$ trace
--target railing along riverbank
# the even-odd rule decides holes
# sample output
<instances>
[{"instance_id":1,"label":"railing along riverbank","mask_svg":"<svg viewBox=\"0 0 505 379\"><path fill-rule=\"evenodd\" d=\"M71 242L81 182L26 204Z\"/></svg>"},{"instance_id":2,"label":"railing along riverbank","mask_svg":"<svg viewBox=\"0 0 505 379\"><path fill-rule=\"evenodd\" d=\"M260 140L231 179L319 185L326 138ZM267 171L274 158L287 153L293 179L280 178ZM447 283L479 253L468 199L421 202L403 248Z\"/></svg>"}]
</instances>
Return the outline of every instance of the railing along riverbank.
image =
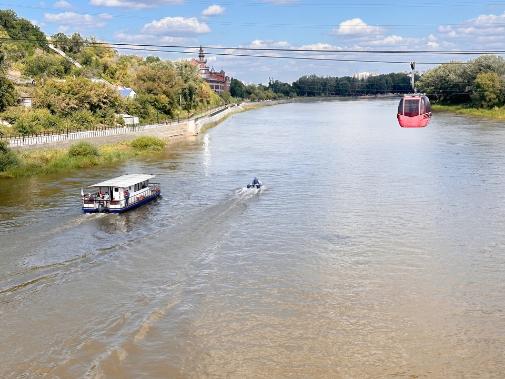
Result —
<instances>
[{"instance_id":1,"label":"railing along riverbank","mask_svg":"<svg viewBox=\"0 0 505 379\"><path fill-rule=\"evenodd\" d=\"M132 134L155 129L176 129L185 125L185 132L189 134L198 134L201 128L208 123L213 122L217 119L234 110L239 105L235 104L231 104L210 110L200 115L181 120L154 124L124 126L118 127L100 127L89 129L74 131L69 131L62 133L45 133L30 135L21 135L6 137L0 136L0 140L6 141L9 147L24 147L65 142L85 139L114 136Z\"/></svg>"}]
</instances>

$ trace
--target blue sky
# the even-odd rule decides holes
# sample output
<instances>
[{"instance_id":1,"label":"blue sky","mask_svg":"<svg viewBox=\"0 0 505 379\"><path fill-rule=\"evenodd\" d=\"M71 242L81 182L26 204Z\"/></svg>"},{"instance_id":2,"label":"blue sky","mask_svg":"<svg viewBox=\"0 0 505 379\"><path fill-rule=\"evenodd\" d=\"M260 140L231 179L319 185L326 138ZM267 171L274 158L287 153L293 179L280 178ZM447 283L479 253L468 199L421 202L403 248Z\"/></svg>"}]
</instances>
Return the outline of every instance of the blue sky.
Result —
<instances>
[{"instance_id":1,"label":"blue sky","mask_svg":"<svg viewBox=\"0 0 505 379\"><path fill-rule=\"evenodd\" d=\"M61 31L68 33L78 32L104 41L136 43L259 47L271 47L335 49L375 49L442 50L465 49L505 49L505 2L458 0L443 1L427 0L353 0L334 1L326 0L252 0L238 1L142 0L4 0L0 0L0 7L14 9L20 16L36 22L45 33L52 34ZM228 73L247 82L267 82L269 77L291 82L303 74L336 75L350 75L362 71L376 72L407 71L408 65L270 60L257 58L217 57L210 56L209 64L217 69L223 69ZM380 55L373 58L440 62L450 60L451 56L394 56ZM188 56L163 53L156 53L165 58L180 59ZM311 54L320 57L330 57L328 53ZM358 55L344 54L341 58L352 58ZM430 66L419 64L419 69L424 70ZM360 58L372 58L368 55Z\"/></svg>"}]
</instances>

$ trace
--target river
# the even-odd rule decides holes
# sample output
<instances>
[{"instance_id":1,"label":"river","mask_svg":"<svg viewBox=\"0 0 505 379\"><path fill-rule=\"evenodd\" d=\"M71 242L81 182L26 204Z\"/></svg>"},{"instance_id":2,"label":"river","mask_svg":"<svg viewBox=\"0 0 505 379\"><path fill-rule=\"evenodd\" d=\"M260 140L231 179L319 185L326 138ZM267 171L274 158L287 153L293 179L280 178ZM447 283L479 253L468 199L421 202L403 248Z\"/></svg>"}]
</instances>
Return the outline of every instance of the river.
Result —
<instances>
[{"instance_id":1,"label":"river","mask_svg":"<svg viewBox=\"0 0 505 379\"><path fill-rule=\"evenodd\" d=\"M505 129L502 124L437 113L427 129L400 129L395 119L396 100L361 100L283 104L238 114L196 138L169 148L166 152L113 167L85 170L68 175L0 181L0 378L31 377L148 378L247 377L502 377L505 372L505 153ZM79 188L116 175L138 172L157 174L162 187L163 199L123 215L85 215L80 213ZM242 187L256 175L267 185L259 194Z\"/></svg>"}]
</instances>

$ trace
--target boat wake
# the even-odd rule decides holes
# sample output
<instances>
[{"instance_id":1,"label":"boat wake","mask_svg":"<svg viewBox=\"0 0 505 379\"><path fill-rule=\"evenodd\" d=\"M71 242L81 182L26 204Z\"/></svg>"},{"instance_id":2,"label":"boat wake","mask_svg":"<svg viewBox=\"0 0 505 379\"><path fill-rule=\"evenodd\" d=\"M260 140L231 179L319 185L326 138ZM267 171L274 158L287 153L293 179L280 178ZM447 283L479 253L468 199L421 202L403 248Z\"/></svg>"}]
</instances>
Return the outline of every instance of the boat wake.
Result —
<instances>
[{"instance_id":1,"label":"boat wake","mask_svg":"<svg viewBox=\"0 0 505 379\"><path fill-rule=\"evenodd\" d=\"M266 189L266 188L265 184L259 188L253 187L247 188L249 187L243 187L239 189L236 191L236 195L244 199L251 197L255 195L263 193Z\"/></svg>"},{"instance_id":2,"label":"boat wake","mask_svg":"<svg viewBox=\"0 0 505 379\"><path fill-rule=\"evenodd\" d=\"M139 230L128 238L120 237L129 230L124 230L112 244L103 245L102 237L98 234L93 234L97 244L94 248L81 249L78 245L69 250L68 237L62 236L69 233L72 240L82 232L81 227L88 229L87 223L97 221L104 222L113 216L116 223L132 215L84 214L44 233L46 243L33 255L26 258L22 264L22 269L12 274L0 283L0 296L4 297L3 301L10 301L12 297L24 296L25 292L34 292L51 283L59 282L72 273L89 269L105 262L118 251L122 251L154 241L157 246L153 251L159 251L159 246L168 236L173 247L179 246L182 250L187 250L188 246L192 246L204 244L221 239L223 234L227 232L226 223L246 210L248 206L248 201L265 191L265 186L261 188L240 188L218 203L196 211L178 220L176 225L165 222L157 223L157 228L144 228L143 232Z\"/></svg>"}]
</instances>

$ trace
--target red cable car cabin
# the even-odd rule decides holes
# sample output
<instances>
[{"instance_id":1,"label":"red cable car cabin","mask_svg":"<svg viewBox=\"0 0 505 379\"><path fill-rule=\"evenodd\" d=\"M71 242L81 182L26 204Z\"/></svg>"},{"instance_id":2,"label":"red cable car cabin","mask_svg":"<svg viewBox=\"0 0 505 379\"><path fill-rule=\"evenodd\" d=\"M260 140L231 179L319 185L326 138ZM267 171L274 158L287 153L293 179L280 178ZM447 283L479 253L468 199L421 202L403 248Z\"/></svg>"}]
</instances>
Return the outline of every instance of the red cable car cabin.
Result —
<instances>
[{"instance_id":1,"label":"red cable car cabin","mask_svg":"<svg viewBox=\"0 0 505 379\"><path fill-rule=\"evenodd\" d=\"M415 128L426 127L430 121L432 116L430 103L428 97L423 95L405 95L401 100L398 107L398 112L397 116L400 126L406 128Z\"/></svg>"}]
</instances>

